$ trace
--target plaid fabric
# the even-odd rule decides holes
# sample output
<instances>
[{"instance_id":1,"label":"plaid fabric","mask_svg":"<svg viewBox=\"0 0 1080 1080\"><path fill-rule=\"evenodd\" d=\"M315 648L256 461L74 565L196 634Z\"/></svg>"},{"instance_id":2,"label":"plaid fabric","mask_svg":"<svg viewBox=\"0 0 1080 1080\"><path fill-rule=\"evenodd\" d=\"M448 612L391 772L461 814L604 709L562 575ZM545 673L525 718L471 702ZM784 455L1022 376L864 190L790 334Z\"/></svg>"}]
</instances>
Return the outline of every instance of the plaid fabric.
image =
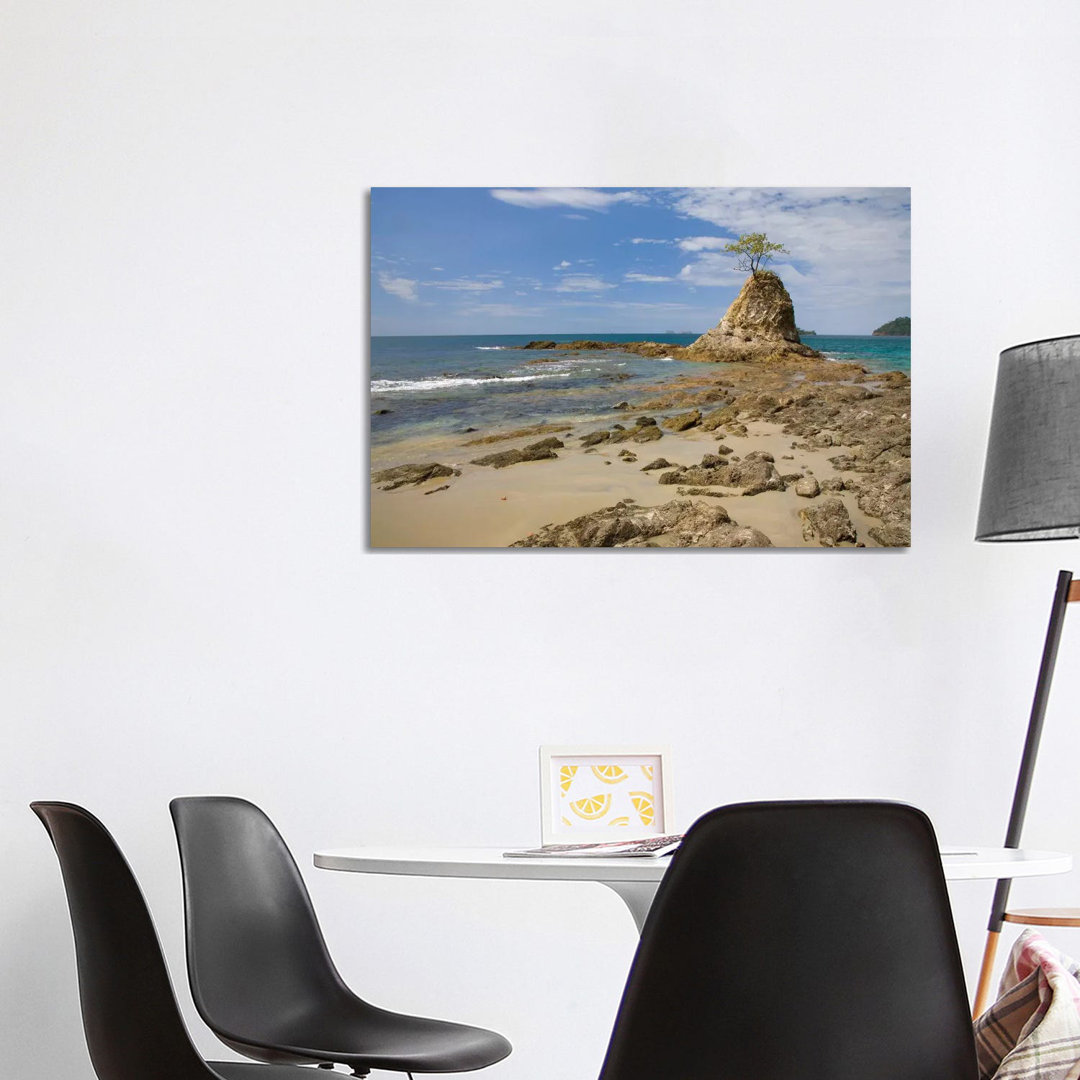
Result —
<instances>
[{"instance_id":1,"label":"plaid fabric","mask_svg":"<svg viewBox=\"0 0 1080 1080\"><path fill-rule=\"evenodd\" d=\"M1013 947L1000 983L998 1000L976 1021L975 1030L980 1080L1080 1080L1080 965L1051 947L1039 933L1028 928L1019 937Z\"/></svg>"}]
</instances>

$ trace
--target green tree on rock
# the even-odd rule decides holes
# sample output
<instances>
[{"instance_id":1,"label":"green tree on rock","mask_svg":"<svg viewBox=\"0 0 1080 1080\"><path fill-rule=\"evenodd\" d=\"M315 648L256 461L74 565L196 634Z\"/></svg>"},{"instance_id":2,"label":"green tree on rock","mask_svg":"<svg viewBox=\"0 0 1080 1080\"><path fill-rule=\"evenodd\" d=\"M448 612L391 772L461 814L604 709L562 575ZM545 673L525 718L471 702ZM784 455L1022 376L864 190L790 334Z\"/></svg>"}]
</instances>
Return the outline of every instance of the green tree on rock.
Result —
<instances>
[{"instance_id":1,"label":"green tree on rock","mask_svg":"<svg viewBox=\"0 0 1080 1080\"><path fill-rule=\"evenodd\" d=\"M756 277L760 269L777 253L790 254L782 244L769 242L765 233L740 234L738 240L725 245L723 251L737 255L736 269L750 273Z\"/></svg>"}]
</instances>

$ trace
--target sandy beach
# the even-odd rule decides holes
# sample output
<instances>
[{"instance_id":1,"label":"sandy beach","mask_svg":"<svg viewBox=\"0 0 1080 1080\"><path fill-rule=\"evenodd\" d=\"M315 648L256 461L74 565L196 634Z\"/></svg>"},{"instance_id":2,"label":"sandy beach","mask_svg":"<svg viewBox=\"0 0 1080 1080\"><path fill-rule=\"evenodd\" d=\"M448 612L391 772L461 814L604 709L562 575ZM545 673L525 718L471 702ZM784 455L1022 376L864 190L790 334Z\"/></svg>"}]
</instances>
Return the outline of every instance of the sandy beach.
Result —
<instances>
[{"instance_id":1,"label":"sandy beach","mask_svg":"<svg viewBox=\"0 0 1080 1080\"><path fill-rule=\"evenodd\" d=\"M562 424L556 419L507 439L499 429L401 440L372 448L371 539L372 548L503 548L522 541L550 543L544 530L623 503L632 510L677 502L726 511L732 523L761 533L775 547L906 546L909 491L909 379L901 374L875 375L857 365L804 359L775 365L740 364L702 365L702 375L674 378L639 387L623 408ZM536 446L546 440L558 440L546 452L555 456L498 467L473 463L491 453ZM827 529L808 528L805 511L839 500L850 524L830 538ZM383 470L422 463L438 463L455 473L392 487ZM755 461L769 488L750 494L730 483L739 464ZM675 530L634 540L631 546L699 546ZM655 423L661 435L646 442L614 440L639 429L639 417ZM702 464L685 484L672 479L678 468ZM610 434L591 447L582 443L596 431ZM660 457L668 466L642 471Z\"/></svg>"}]
</instances>

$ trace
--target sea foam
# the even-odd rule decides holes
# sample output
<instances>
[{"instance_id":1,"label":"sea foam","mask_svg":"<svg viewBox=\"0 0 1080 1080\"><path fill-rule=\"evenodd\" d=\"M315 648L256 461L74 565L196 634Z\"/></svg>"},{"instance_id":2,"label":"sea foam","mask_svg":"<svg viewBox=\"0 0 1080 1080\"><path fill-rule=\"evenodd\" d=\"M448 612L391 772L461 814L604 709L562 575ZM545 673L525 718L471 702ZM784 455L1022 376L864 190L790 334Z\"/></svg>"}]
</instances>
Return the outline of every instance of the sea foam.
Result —
<instances>
[{"instance_id":1,"label":"sea foam","mask_svg":"<svg viewBox=\"0 0 1080 1080\"><path fill-rule=\"evenodd\" d=\"M456 388L494 384L531 382L545 379L569 377L570 372L543 373L544 374L481 378L458 376L438 376L415 380L400 380L378 379L371 382L371 393L412 392L426 392Z\"/></svg>"}]
</instances>

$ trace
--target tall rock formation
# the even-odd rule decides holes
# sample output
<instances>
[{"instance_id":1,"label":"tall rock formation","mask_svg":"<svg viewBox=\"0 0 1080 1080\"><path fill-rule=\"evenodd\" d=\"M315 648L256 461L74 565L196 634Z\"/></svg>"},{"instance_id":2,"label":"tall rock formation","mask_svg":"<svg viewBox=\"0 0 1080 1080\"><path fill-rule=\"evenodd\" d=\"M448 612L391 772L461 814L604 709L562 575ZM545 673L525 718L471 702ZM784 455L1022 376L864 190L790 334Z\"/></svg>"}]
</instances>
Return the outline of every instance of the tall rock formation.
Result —
<instances>
[{"instance_id":1,"label":"tall rock formation","mask_svg":"<svg viewBox=\"0 0 1080 1080\"><path fill-rule=\"evenodd\" d=\"M712 361L757 361L779 357L816 356L821 354L801 343L795 320L793 303L781 279L771 271L760 271L748 278L718 325L705 333L689 346L687 359L698 359Z\"/></svg>"}]
</instances>

